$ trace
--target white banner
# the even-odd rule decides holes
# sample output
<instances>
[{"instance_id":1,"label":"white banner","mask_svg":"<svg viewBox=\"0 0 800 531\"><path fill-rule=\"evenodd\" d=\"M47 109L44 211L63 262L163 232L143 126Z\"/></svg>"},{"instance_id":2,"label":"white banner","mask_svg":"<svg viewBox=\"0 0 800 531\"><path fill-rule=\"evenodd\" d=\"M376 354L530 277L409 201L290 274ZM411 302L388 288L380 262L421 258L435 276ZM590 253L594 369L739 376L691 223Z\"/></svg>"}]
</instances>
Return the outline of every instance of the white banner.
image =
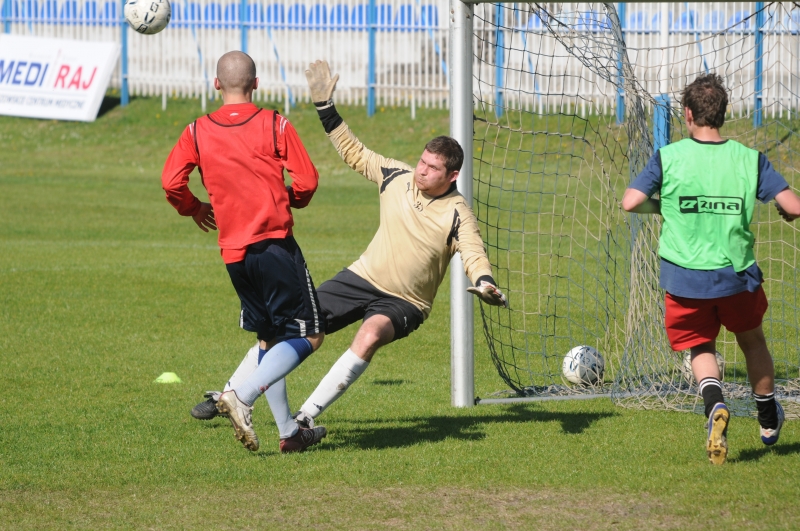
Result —
<instances>
[{"instance_id":1,"label":"white banner","mask_svg":"<svg viewBox=\"0 0 800 531\"><path fill-rule=\"evenodd\" d=\"M119 44L114 42L94 42L0 34L0 114L26 117L84 121L95 121L120 51Z\"/></svg>"}]
</instances>

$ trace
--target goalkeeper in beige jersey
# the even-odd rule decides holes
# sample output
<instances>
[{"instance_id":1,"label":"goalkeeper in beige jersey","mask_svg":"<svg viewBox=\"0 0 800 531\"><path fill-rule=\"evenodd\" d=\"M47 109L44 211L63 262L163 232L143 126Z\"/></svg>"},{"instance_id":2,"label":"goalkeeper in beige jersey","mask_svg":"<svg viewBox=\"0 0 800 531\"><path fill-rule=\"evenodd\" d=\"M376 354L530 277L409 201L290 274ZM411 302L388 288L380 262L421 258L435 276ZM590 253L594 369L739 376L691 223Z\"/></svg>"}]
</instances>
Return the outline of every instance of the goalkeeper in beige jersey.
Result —
<instances>
[{"instance_id":1,"label":"goalkeeper in beige jersey","mask_svg":"<svg viewBox=\"0 0 800 531\"><path fill-rule=\"evenodd\" d=\"M468 289L488 304L506 306L506 298L496 287L474 214L455 185L463 160L463 151L457 141L443 135L428 142L416 167L375 153L359 141L339 115L331 100L338 76L331 78L328 64L318 60L306 72L313 99L326 132L345 163L376 184L380 203L380 225L370 244L359 259L317 289L321 310L326 320L326 333L333 333L359 320L364 320L349 349L341 356L298 412L296 419L304 427L313 427L313 420L342 394L366 369L375 352L382 346L406 336L420 326L430 313L433 301L453 255L460 252L466 274L476 287ZM257 364L249 353L227 386L252 372ZM203 411L211 406L202 402L192 411L195 418L204 418Z\"/></svg>"}]
</instances>

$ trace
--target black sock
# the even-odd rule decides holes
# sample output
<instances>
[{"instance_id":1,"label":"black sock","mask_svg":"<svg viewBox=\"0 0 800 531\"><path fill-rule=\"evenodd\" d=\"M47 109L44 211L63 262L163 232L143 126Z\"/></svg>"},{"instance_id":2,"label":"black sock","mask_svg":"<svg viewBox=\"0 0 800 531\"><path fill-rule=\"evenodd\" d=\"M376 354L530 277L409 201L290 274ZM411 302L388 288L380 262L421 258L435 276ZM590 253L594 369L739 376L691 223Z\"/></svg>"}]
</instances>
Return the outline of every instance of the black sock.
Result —
<instances>
[{"instance_id":1,"label":"black sock","mask_svg":"<svg viewBox=\"0 0 800 531\"><path fill-rule=\"evenodd\" d=\"M778 424L777 409L774 392L766 395L761 395L753 393L756 403L758 414L758 420L761 427L768 429L776 429Z\"/></svg>"},{"instance_id":2,"label":"black sock","mask_svg":"<svg viewBox=\"0 0 800 531\"><path fill-rule=\"evenodd\" d=\"M724 402L721 385L720 381L716 378L712 377L708 377L701 380L699 384L699 389L704 401L705 411L705 416L708 418L715 404L722 402Z\"/></svg>"}]
</instances>

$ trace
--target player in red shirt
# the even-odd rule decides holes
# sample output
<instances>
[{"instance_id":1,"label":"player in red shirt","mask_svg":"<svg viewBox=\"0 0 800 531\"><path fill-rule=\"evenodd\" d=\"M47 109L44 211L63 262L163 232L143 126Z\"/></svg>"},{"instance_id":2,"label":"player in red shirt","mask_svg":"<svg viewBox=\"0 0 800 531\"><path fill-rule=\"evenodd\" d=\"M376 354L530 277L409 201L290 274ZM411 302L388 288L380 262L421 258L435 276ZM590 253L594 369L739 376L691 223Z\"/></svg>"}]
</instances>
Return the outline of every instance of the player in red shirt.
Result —
<instances>
[{"instance_id":1,"label":"player in red shirt","mask_svg":"<svg viewBox=\"0 0 800 531\"><path fill-rule=\"evenodd\" d=\"M301 208L307 206L317 188L319 176L293 126L275 111L260 109L252 103L252 92L259 86L254 62L248 55L234 50L220 57L213 86L222 93L223 105L219 110L196 120L186 128L167 159L162 175L162 184L168 201L184 216L191 216L202 231L219 230L219 243L222 257L241 302L240 324L243 329L256 332L259 343L259 366L248 379L220 396L217 405L219 412L228 416L238 438L246 448L255 451L260 446L251 421L252 404L260 394L266 393L280 432L282 452L301 451L325 438L326 428L304 428L296 425L289 408L284 377L322 344L325 320L321 319L317 294L300 249L292 235L293 218L290 207ZM189 175L196 166L208 192L210 203L201 202L188 188ZM293 185L285 186L283 169L291 175Z\"/></svg>"}]
</instances>

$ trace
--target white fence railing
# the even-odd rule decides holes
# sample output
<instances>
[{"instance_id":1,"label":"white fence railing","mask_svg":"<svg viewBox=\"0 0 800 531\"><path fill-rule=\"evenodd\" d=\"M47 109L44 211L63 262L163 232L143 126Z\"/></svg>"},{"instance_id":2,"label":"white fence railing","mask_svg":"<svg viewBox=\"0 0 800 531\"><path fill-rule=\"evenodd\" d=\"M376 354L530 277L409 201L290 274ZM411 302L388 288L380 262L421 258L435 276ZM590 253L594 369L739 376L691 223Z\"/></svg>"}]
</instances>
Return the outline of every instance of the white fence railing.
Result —
<instances>
[{"instance_id":1,"label":"white fence railing","mask_svg":"<svg viewBox=\"0 0 800 531\"><path fill-rule=\"evenodd\" d=\"M172 3L173 16L169 26L158 35L138 35L123 22L121 0L0 0L0 32L122 43L128 73L125 80L119 65L111 85L129 90L131 95L158 95L211 98L216 59L227 50L242 49L255 58L261 84L255 97L266 100L306 101L308 97L304 72L309 62L324 57L341 76L336 98L348 104L365 104L370 87L369 34L374 30L374 91L379 105L448 106L448 0L375 0L375 21L369 24L369 0L276 0L272 1L234 0L177 0ZM629 56L644 87L653 94L671 91L685 82L685 77L706 69L752 78L756 2L672 2L668 3L626 3L620 10ZM764 33L764 98L782 102L788 108L797 109L800 33L800 8L793 2L769 4ZM543 22L532 15L529 4L503 4L505 41L516 51L524 38L527 49L536 49ZM596 94L581 94L597 109L613 113L615 88L610 85ZM582 4L582 9L599 13L586 23L586 32L608 32L601 4ZM733 94L739 112L748 112L753 91L743 82L739 93ZM494 4L475 5L477 35L482 17L492 20ZM577 94L586 87L564 85L563 93ZM521 62L519 53L511 51L507 60ZM666 61L660 49L668 49L673 56ZM564 4L564 10L577 11L576 4ZM740 35L733 50L730 35ZM582 69L577 61L567 68Z\"/></svg>"}]
</instances>

